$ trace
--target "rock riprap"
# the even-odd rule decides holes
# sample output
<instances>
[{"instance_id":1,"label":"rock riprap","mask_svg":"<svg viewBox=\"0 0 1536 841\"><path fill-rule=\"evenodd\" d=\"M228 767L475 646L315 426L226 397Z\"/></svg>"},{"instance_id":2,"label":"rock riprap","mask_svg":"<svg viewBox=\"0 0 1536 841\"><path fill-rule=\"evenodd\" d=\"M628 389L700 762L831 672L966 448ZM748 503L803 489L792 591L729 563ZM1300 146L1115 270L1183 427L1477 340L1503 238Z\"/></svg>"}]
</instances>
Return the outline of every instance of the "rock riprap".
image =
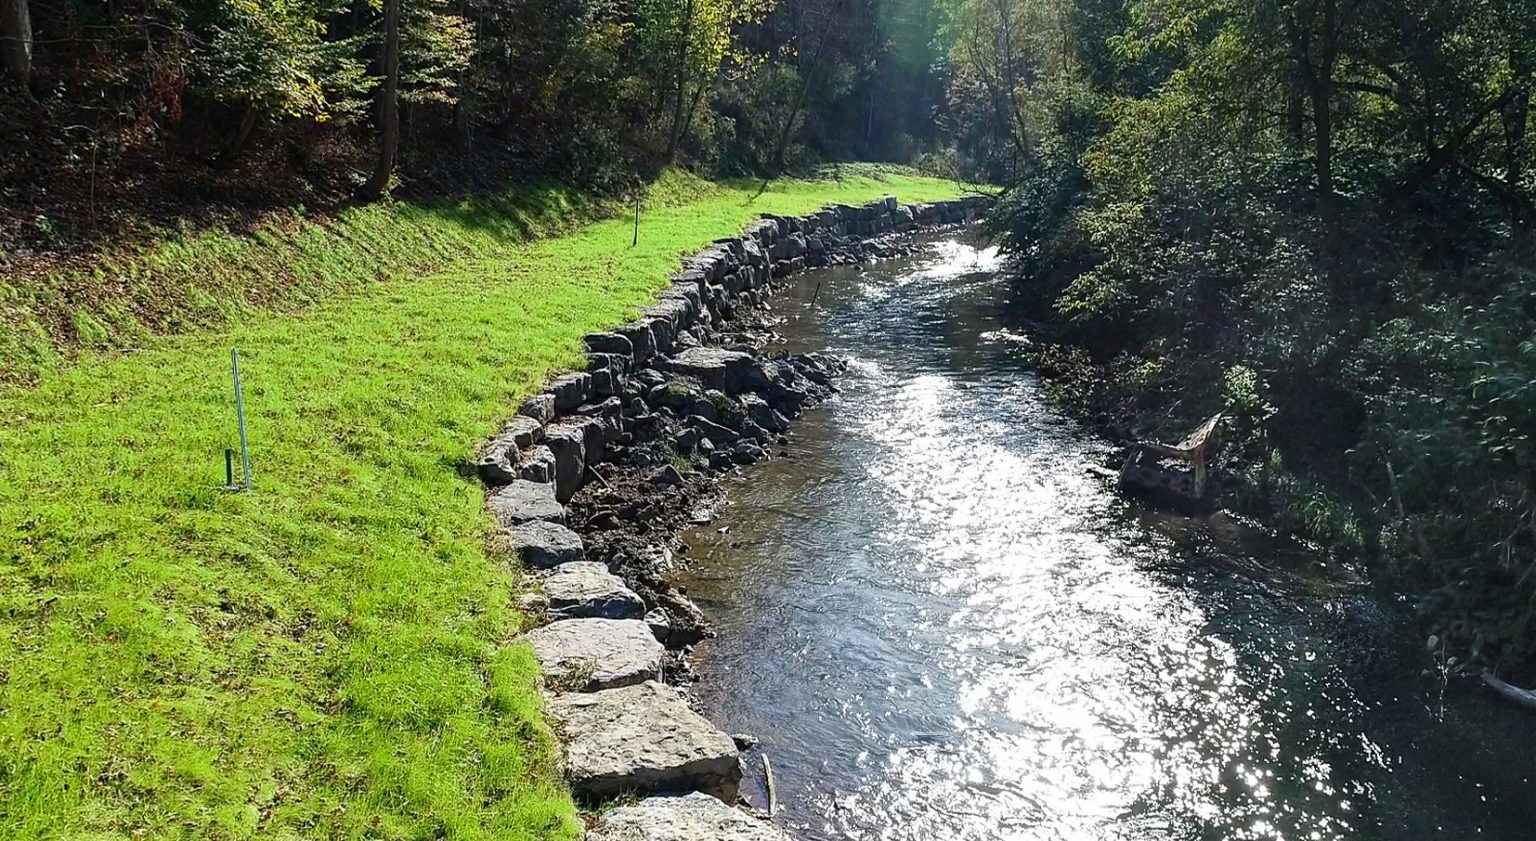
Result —
<instances>
[{"instance_id":1,"label":"rock riprap","mask_svg":"<svg viewBox=\"0 0 1536 841\"><path fill-rule=\"evenodd\" d=\"M803 217L766 215L733 238L721 239L688 258L636 320L584 336L584 369L556 377L474 453L467 466L489 486L486 507L499 526L495 539L529 568L548 570L518 604L553 621L526 634L552 693L547 708L565 746L568 776L575 791L588 800L663 793L608 812L589 837L597 841L784 841L784 833L731 807L743 773L736 744L661 683L668 647L679 650L709 635L701 610L669 578L672 539L711 504L718 487L711 475L772 457L793 418L835 392L834 379L846 366L832 357L765 351L774 334L764 306L775 280L806 267L851 264L909 254L916 246L896 233L977 218L988 200L978 197L904 207L889 197L858 207L838 205Z\"/></svg>"},{"instance_id":2,"label":"rock riprap","mask_svg":"<svg viewBox=\"0 0 1536 841\"><path fill-rule=\"evenodd\" d=\"M665 650L644 621L626 619L578 618L557 621L529 632L525 637L533 648L550 689L589 692L625 687L661 679Z\"/></svg>"},{"instance_id":3,"label":"rock riprap","mask_svg":"<svg viewBox=\"0 0 1536 841\"><path fill-rule=\"evenodd\" d=\"M563 564L555 568L539 585L546 599L549 613L564 618L638 619L646 615L646 607L640 597L602 563L584 561Z\"/></svg>"},{"instance_id":4,"label":"rock riprap","mask_svg":"<svg viewBox=\"0 0 1536 841\"><path fill-rule=\"evenodd\" d=\"M789 841L789 836L766 821L753 818L713 797L699 793L651 796L631 805L618 807L605 813L597 824L586 836L586 841Z\"/></svg>"},{"instance_id":5,"label":"rock riprap","mask_svg":"<svg viewBox=\"0 0 1536 841\"><path fill-rule=\"evenodd\" d=\"M541 520L530 520L505 527L502 537L509 552L530 567L543 569L584 560L584 544L580 536L562 524Z\"/></svg>"},{"instance_id":6,"label":"rock riprap","mask_svg":"<svg viewBox=\"0 0 1536 841\"><path fill-rule=\"evenodd\" d=\"M738 752L732 739L689 708L676 691L652 680L633 686L594 693L561 695L551 698L546 708L566 746L567 774L578 795L590 799L602 799L626 793L646 793L698 791L734 803L742 774Z\"/></svg>"},{"instance_id":7,"label":"rock riprap","mask_svg":"<svg viewBox=\"0 0 1536 841\"><path fill-rule=\"evenodd\" d=\"M557 499L554 484L517 479L491 492L487 500L487 508L503 526L511 526L532 521L543 521L551 523L564 524L566 517L565 509Z\"/></svg>"}]
</instances>

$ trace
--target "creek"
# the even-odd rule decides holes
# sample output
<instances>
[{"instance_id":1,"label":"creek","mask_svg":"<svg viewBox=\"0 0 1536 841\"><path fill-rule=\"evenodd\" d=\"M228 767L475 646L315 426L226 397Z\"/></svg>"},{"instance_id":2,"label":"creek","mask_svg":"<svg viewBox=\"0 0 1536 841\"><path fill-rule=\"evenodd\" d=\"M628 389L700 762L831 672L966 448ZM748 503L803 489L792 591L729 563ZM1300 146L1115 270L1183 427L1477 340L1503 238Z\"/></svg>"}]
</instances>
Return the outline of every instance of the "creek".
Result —
<instances>
[{"instance_id":1,"label":"creek","mask_svg":"<svg viewBox=\"0 0 1536 841\"><path fill-rule=\"evenodd\" d=\"M1405 608L1308 547L1269 536L1223 515L1197 520L1150 512L1120 498L1096 466L1112 462L1112 447L1056 409L1024 360L1029 336L1012 318L996 252L953 234L928 236L921 255L869 267L805 273L774 299L790 351L831 350L852 363L838 398L808 413L796 427L788 455L747 470L715 521L685 534L692 563L682 580L719 632L694 650L699 705L723 729L756 734L776 773L780 823L798 837L814 839L1313 839L1536 838L1536 721L1459 681L1438 681ZM760 782L743 789L758 805L766 802ZM758 779L759 757L748 753L749 778Z\"/></svg>"}]
</instances>

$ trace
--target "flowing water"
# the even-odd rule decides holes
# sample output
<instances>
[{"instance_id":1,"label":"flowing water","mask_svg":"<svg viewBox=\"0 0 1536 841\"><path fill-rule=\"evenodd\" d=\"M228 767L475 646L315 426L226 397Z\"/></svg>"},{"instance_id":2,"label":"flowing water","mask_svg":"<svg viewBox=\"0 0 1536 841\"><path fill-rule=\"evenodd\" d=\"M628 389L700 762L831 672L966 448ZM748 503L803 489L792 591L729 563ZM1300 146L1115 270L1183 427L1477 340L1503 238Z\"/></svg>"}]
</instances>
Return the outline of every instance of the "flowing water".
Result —
<instances>
[{"instance_id":1,"label":"flowing water","mask_svg":"<svg viewBox=\"0 0 1536 841\"><path fill-rule=\"evenodd\" d=\"M842 396L807 415L797 427L789 456L750 470L717 520L686 535L693 563L685 583L720 631L696 650L698 701L719 725L758 736L776 774L780 824L810 839L1404 839L1449 838L1536 839L1536 719L1421 671L1428 662L1400 607L1376 597L1315 554L1219 517L1200 522L1151 514L1120 500L1093 466L1109 461L1108 446L1053 408L1021 358L1027 335L1009 323L995 252L941 236L919 257L870 268L810 273L777 299L790 349L833 351L852 360ZM758 805L766 802L760 781L745 790Z\"/></svg>"}]
</instances>

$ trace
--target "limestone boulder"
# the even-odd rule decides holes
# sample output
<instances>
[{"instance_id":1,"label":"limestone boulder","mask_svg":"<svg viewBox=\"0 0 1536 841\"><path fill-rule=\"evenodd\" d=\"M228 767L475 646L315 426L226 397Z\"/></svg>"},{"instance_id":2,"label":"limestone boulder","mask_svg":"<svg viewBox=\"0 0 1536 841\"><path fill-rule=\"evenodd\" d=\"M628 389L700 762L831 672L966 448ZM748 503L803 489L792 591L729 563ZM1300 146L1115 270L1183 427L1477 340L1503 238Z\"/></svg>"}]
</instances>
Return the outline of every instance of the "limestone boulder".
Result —
<instances>
[{"instance_id":1,"label":"limestone boulder","mask_svg":"<svg viewBox=\"0 0 1536 841\"><path fill-rule=\"evenodd\" d=\"M769 822L755 818L708 795L695 793L651 796L636 803L609 810L586 836L587 841L789 841L789 836Z\"/></svg>"},{"instance_id":2,"label":"limestone boulder","mask_svg":"<svg viewBox=\"0 0 1536 841\"><path fill-rule=\"evenodd\" d=\"M676 374L694 377L708 388L718 389L731 394L739 394L757 390L767 386L766 378L751 355L743 352L704 347L695 347L683 351L672 358L662 362L659 367Z\"/></svg>"},{"instance_id":3,"label":"limestone boulder","mask_svg":"<svg viewBox=\"0 0 1536 841\"><path fill-rule=\"evenodd\" d=\"M516 479L493 491L487 498L487 507L503 526L511 526L534 520L565 523L565 510L556 498L554 484L534 482L523 479Z\"/></svg>"},{"instance_id":4,"label":"limestone boulder","mask_svg":"<svg viewBox=\"0 0 1536 841\"><path fill-rule=\"evenodd\" d=\"M742 774L738 752L732 739L690 708L674 690L652 680L632 686L593 693L572 693L551 698L546 709L565 743L567 773L574 790L584 798L601 799L625 793L700 791L728 802L735 801Z\"/></svg>"},{"instance_id":5,"label":"limestone boulder","mask_svg":"<svg viewBox=\"0 0 1536 841\"><path fill-rule=\"evenodd\" d=\"M541 520L531 520L504 528L503 536L506 548L528 566L535 568L549 568L585 559L585 550L581 537L562 524Z\"/></svg>"},{"instance_id":6,"label":"limestone boulder","mask_svg":"<svg viewBox=\"0 0 1536 841\"><path fill-rule=\"evenodd\" d=\"M644 602L602 563L584 561L560 565L542 581L540 587L548 602L550 612L566 618L638 619L646 615Z\"/></svg>"},{"instance_id":7,"label":"limestone boulder","mask_svg":"<svg viewBox=\"0 0 1536 841\"><path fill-rule=\"evenodd\" d=\"M552 452L555 463L554 493L556 498L562 502L569 501L582 485L587 461L587 418L564 419L545 427L545 444Z\"/></svg>"},{"instance_id":8,"label":"limestone boulder","mask_svg":"<svg viewBox=\"0 0 1536 841\"><path fill-rule=\"evenodd\" d=\"M549 687L558 691L592 692L632 686L661 678L665 650L644 621L595 618L574 618L554 622L526 633L525 638L533 648Z\"/></svg>"},{"instance_id":9,"label":"limestone boulder","mask_svg":"<svg viewBox=\"0 0 1536 841\"><path fill-rule=\"evenodd\" d=\"M519 414L533 419L541 424L546 423L555 417L555 400L554 395L547 393L542 393L533 396L524 401L519 410Z\"/></svg>"},{"instance_id":10,"label":"limestone boulder","mask_svg":"<svg viewBox=\"0 0 1536 841\"><path fill-rule=\"evenodd\" d=\"M545 390L554 396L554 409L557 414L568 412L588 401L592 395L591 375L584 372L573 372L555 378Z\"/></svg>"},{"instance_id":11,"label":"limestone boulder","mask_svg":"<svg viewBox=\"0 0 1536 841\"><path fill-rule=\"evenodd\" d=\"M539 445L523 452L520 456L517 466L518 478L538 483L549 484L555 481L555 461L553 453L547 446Z\"/></svg>"}]
</instances>

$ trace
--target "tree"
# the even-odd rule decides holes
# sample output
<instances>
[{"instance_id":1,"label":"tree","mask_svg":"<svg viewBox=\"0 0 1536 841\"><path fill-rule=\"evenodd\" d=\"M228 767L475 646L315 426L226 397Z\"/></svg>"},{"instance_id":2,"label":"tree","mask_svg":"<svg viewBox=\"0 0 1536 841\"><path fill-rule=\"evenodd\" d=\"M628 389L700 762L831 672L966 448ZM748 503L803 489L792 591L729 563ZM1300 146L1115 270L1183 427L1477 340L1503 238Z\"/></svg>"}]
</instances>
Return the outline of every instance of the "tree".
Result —
<instances>
[{"instance_id":1,"label":"tree","mask_svg":"<svg viewBox=\"0 0 1536 841\"><path fill-rule=\"evenodd\" d=\"M380 92L378 114L379 148L374 171L362 189L363 195L377 199L387 192L394 169L399 140L400 42L399 9L400 0L384 0L382 55L382 67L383 81Z\"/></svg>"},{"instance_id":2,"label":"tree","mask_svg":"<svg viewBox=\"0 0 1536 841\"><path fill-rule=\"evenodd\" d=\"M33 36L29 0L0 0L0 57L7 72L24 85L30 81L32 62Z\"/></svg>"},{"instance_id":3,"label":"tree","mask_svg":"<svg viewBox=\"0 0 1536 841\"><path fill-rule=\"evenodd\" d=\"M672 163L692 122L697 106L719 72L729 63L746 64L751 58L740 49L734 35L739 28L757 23L773 8L773 0L643 0L641 7L640 40L652 68L659 96L658 111L670 114L661 160L665 163Z\"/></svg>"}]
</instances>

